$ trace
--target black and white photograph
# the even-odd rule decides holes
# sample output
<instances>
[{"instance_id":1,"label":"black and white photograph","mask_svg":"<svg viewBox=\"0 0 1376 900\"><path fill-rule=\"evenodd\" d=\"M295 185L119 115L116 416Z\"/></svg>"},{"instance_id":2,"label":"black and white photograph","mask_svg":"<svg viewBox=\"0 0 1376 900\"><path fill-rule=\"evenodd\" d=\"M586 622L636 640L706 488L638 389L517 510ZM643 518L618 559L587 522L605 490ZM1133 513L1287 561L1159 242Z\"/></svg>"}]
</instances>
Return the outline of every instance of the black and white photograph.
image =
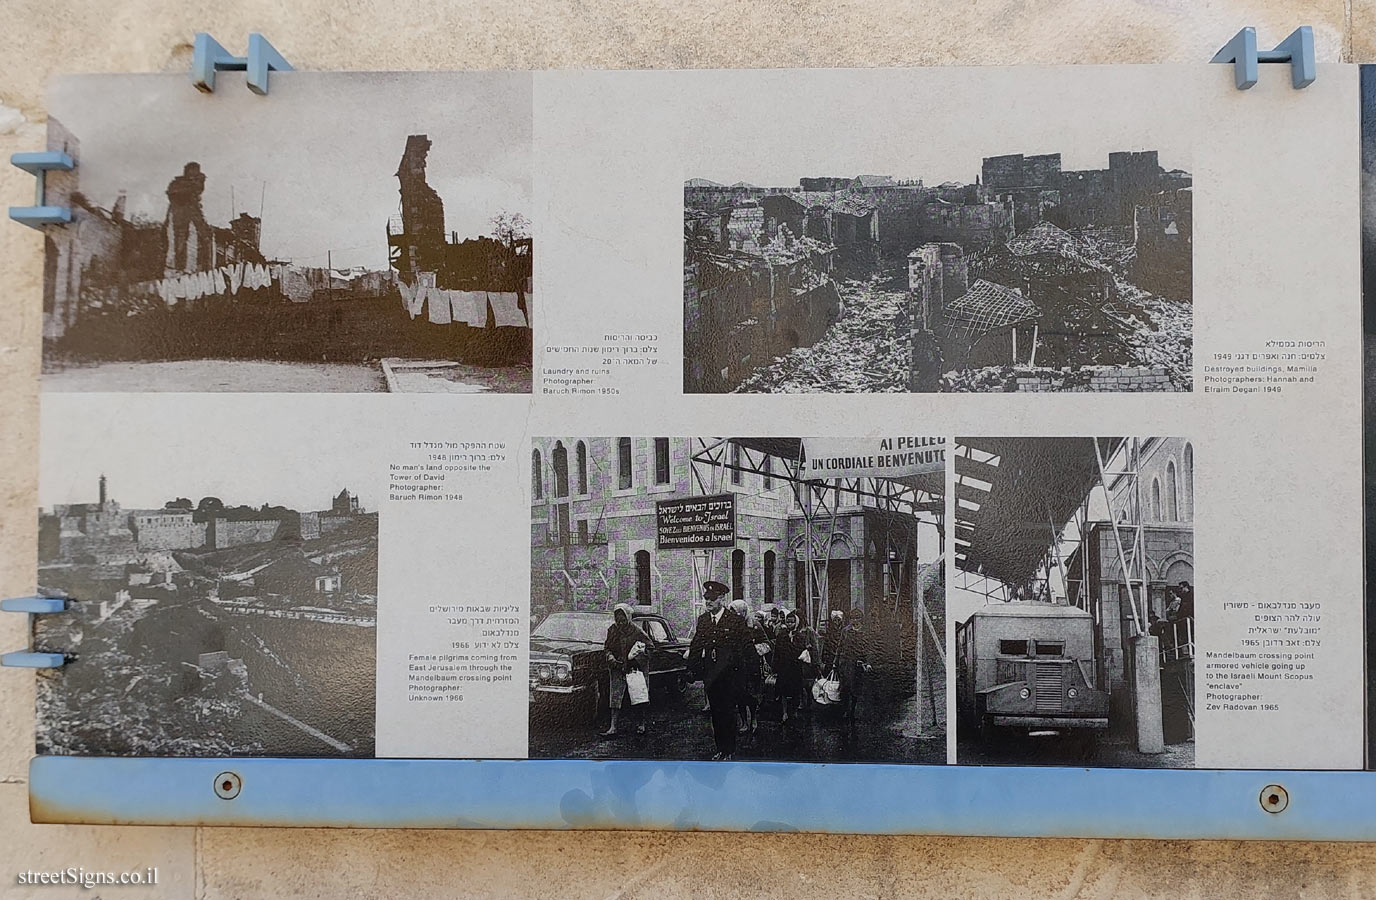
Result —
<instances>
[{"instance_id":1,"label":"black and white photograph","mask_svg":"<svg viewBox=\"0 0 1376 900\"><path fill-rule=\"evenodd\" d=\"M48 176L49 202L71 207L72 223L47 231L43 313L43 388L50 391L152 391L529 393L531 389L532 234L530 73L290 75L276 77L270 102L244 91L200 95L180 77L74 78L57 81L52 93L47 147L72 157L76 169Z\"/></svg>"},{"instance_id":2,"label":"black and white photograph","mask_svg":"<svg viewBox=\"0 0 1376 900\"><path fill-rule=\"evenodd\" d=\"M1188 391L1192 389L1192 180L1184 153L1173 148L1103 146L990 147L982 154L934 156L919 146L903 157L868 158L862 150L818 159L807 171L773 164L764 149L721 146L722 160L695 173L684 183L684 391L688 393L1045 392Z\"/></svg>"},{"instance_id":3,"label":"black and white photograph","mask_svg":"<svg viewBox=\"0 0 1376 900\"><path fill-rule=\"evenodd\" d=\"M62 446L46 456L40 488L38 586L44 594L68 597L68 612L36 619L35 646L66 654L70 664L40 673L37 684L37 749L40 754L99 756L258 756L369 757L374 756L378 541L377 498L364 488L366 467L339 454L308 467L252 435L186 437L178 423L125 408L115 416L65 416L44 433ZM283 442L304 437L285 427L276 434Z\"/></svg>"},{"instance_id":4,"label":"black and white photograph","mask_svg":"<svg viewBox=\"0 0 1376 900\"><path fill-rule=\"evenodd\" d=\"M945 764L947 758L944 570L945 438L901 436L860 438L536 437L531 450L531 520L530 757L564 759L724 759Z\"/></svg>"},{"instance_id":5,"label":"black and white photograph","mask_svg":"<svg viewBox=\"0 0 1376 900\"><path fill-rule=\"evenodd\" d=\"M948 594L955 637L957 763L964 765L1081 765L1140 768L1187 768L1195 765L1194 449L1191 440L1178 437L956 438L953 460L955 481L954 581Z\"/></svg>"}]
</instances>

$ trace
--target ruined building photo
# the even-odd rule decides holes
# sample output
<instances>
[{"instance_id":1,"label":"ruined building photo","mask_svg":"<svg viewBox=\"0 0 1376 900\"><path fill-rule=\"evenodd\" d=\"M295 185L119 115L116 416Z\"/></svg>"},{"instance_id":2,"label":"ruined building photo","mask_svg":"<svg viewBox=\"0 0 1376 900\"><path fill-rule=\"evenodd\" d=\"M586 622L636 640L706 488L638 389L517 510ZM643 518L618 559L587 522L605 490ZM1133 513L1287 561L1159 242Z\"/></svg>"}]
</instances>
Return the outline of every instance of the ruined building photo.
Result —
<instances>
[{"instance_id":1,"label":"ruined building photo","mask_svg":"<svg viewBox=\"0 0 1376 900\"><path fill-rule=\"evenodd\" d=\"M71 223L46 230L43 316L44 390L319 392L530 392L532 259L528 172L522 171L530 130L519 77L499 90L483 88L471 99L485 126L461 125L443 118L450 105L436 96L434 110L379 108L373 88L278 104L251 127L210 134L186 126L200 112L169 96L157 115L120 124L125 141L111 139L111 98L72 92L48 122L48 149L68 153L77 165L47 179L48 202L71 209ZM345 141L336 129L348 119L372 123L368 135ZM267 145L244 139L271 120L286 131ZM315 143L330 148L330 153L307 152Z\"/></svg>"},{"instance_id":2,"label":"ruined building photo","mask_svg":"<svg viewBox=\"0 0 1376 900\"><path fill-rule=\"evenodd\" d=\"M684 390L697 392L1176 391L1192 387L1192 188L1188 172L1162 167L1156 151L1114 152L1105 169L1064 170L1060 154L986 156L972 184L950 181L933 186L889 176L802 177L796 187L727 186L699 178L685 183L684 275L685 333Z\"/></svg>"},{"instance_id":3,"label":"ruined building photo","mask_svg":"<svg viewBox=\"0 0 1376 900\"><path fill-rule=\"evenodd\" d=\"M223 226L209 222L203 208L204 195L221 172L209 172L193 160L167 181L165 213L161 221L126 214L124 194L107 210L74 189L70 195L74 221L68 228L50 231L46 239L44 299L45 374L108 360L148 361L202 358L358 362L405 350L405 339L391 328L382 301L397 292L389 273L305 266L267 256L261 247L262 217L242 211ZM79 157L77 142L70 138L63 144Z\"/></svg>"},{"instance_id":4,"label":"ruined building photo","mask_svg":"<svg viewBox=\"0 0 1376 900\"><path fill-rule=\"evenodd\" d=\"M427 157L433 144L425 134L409 135L396 173L400 197L399 213L387 221L387 239L391 267L397 281L400 307L428 336L443 335L445 352L462 359L500 365L529 365L531 360L531 306L532 244L528 223L518 214L495 220L497 235L463 239L445 229L445 202L426 180Z\"/></svg>"}]
</instances>

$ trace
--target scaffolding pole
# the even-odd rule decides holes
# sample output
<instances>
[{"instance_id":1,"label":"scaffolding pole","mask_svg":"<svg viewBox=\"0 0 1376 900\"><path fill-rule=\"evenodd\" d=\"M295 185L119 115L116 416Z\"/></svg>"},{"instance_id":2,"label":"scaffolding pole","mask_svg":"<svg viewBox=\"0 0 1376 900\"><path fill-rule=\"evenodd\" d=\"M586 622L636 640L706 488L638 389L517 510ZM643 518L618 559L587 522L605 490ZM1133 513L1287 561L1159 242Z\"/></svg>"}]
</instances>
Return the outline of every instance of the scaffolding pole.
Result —
<instances>
[{"instance_id":1,"label":"scaffolding pole","mask_svg":"<svg viewBox=\"0 0 1376 900\"><path fill-rule=\"evenodd\" d=\"M1109 521L1112 528L1116 548L1129 600L1133 623L1137 634L1145 633L1145 623L1142 611L1146 606L1146 583L1143 577L1133 578L1143 564L1143 557L1137 552L1137 548L1143 540L1140 519L1140 510L1135 501L1132 515L1137 520L1133 542L1135 558L1131 567L1123 544L1123 537L1113 512L1112 497L1109 486L1109 476L1097 438L1091 438L1100 475L1100 485L1104 492ZM1127 462L1129 469L1121 474L1132 479L1134 491L1134 501L1140 500L1137 494L1137 438L1131 438L1127 451ZM1138 600L1133 593L1134 579L1142 586L1141 610Z\"/></svg>"}]
</instances>

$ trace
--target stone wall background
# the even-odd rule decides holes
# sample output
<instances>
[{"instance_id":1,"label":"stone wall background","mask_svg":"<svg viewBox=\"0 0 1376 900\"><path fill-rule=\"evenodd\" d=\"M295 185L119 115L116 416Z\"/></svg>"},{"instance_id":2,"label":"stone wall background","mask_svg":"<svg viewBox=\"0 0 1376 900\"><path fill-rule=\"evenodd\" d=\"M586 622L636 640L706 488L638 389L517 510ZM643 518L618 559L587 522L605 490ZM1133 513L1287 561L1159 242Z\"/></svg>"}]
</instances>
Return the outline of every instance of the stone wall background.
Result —
<instances>
[{"instance_id":1,"label":"stone wall background","mask_svg":"<svg viewBox=\"0 0 1376 900\"><path fill-rule=\"evenodd\" d=\"M790 835L292 830L34 826L27 823L27 762L33 751L33 678L7 670L0 698L0 887L0 897L343 898L422 896L723 897L765 895L847 897L1144 897L1197 898L1376 896L1376 846L1077 840L1017 840ZM669 0L451 0L447 3L383 0L207 2L203 0L0 0L0 155L44 146L43 85L56 73L188 70L193 32L205 30L238 53L250 31L263 31L298 69L384 69L862 66L1203 61L1244 24L1257 26L1262 47L1272 46L1299 24L1313 25L1320 61L1376 62L1376 0L1114 0L978 0L956 4L937 0L698 0L679 4ZM36 403L41 317L41 235L5 221L0 233L0 597L27 593L33 588L36 529ZM134 869L156 865L162 874L157 891L15 886L14 873L29 868ZM32 178L0 165L0 192L8 206L31 203ZM7 651L25 644L23 616L0 616L0 642Z\"/></svg>"}]
</instances>

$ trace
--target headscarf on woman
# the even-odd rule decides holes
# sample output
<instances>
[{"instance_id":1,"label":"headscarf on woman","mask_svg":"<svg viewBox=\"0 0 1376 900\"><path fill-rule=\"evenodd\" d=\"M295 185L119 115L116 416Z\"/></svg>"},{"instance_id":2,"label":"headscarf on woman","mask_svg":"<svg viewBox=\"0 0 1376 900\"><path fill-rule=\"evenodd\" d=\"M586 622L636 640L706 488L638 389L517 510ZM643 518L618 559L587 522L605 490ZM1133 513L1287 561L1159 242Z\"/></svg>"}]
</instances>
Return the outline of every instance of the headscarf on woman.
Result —
<instances>
[{"instance_id":1,"label":"headscarf on woman","mask_svg":"<svg viewBox=\"0 0 1376 900\"><path fill-rule=\"evenodd\" d=\"M602 737L611 737L617 734L618 719L620 711L630 698L627 677L628 671L645 670L648 653L643 653L632 659L632 650L638 644L643 644L647 651L651 645L651 641L641 629L634 623L630 606L623 603L615 606L613 612L613 622L608 627L604 648L608 658L608 701L611 711L610 728L602 733ZM629 707L640 715L636 732L645 734L644 708L647 704L643 697L639 704L632 702Z\"/></svg>"},{"instance_id":2,"label":"headscarf on woman","mask_svg":"<svg viewBox=\"0 0 1376 900\"><path fill-rule=\"evenodd\" d=\"M644 643L647 651L651 645L650 638L633 622L631 606L620 602L613 609L613 623L609 626L604 647L605 651L613 656L618 662L631 668L640 668L636 661L629 658L632 649L636 643Z\"/></svg>"}]
</instances>

